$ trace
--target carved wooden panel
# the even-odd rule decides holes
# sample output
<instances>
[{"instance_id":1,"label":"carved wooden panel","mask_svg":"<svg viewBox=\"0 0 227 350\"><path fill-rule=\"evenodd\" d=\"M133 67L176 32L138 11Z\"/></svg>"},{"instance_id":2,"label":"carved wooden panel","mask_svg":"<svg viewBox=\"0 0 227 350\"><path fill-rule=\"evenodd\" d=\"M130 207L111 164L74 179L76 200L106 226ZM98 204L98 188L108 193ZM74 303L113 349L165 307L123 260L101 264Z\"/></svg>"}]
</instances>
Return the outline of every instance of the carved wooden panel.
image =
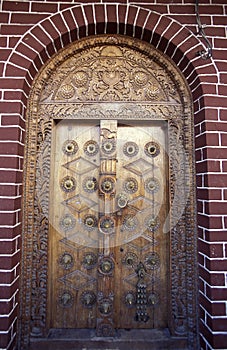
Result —
<instances>
[{"instance_id":1,"label":"carved wooden panel","mask_svg":"<svg viewBox=\"0 0 227 350\"><path fill-rule=\"evenodd\" d=\"M168 321L169 284L167 280L169 272L169 235L162 231L167 216L168 208L167 167L168 162L167 149L167 124L163 121L118 124L116 120L101 120L99 124L90 122L66 120L55 125L52 151L50 211L49 220L50 224L49 291L48 311L50 315L50 328L97 328L98 336L104 336L103 327L108 328L108 335L113 334L117 328L166 328ZM137 270L140 263L144 265L145 274L141 282L144 287L138 286Z\"/></svg>"},{"instance_id":2,"label":"carved wooden panel","mask_svg":"<svg viewBox=\"0 0 227 350\"><path fill-rule=\"evenodd\" d=\"M161 299L165 298L163 294L157 296L155 290L143 287L147 284L146 277L148 272L152 274L155 281L157 271L161 271L163 259L169 259L169 267L161 272L165 277L168 271L168 279L163 281L169 291L168 308L163 314L168 314L168 319L159 314L160 325L150 321L150 327L167 327L173 336L187 338L188 349L196 349L198 339L197 322L196 238L195 221L195 206L192 115L190 95L183 78L175 66L148 44L126 37L106 35L81 40L63 50L46 65L37 77L30 95L27 119L26 164L24 187L22 272L21 281L21 300L20 349L26 349L32 337L45 337L53 319L53 313L59 314L57 307L50 312L47 301L52 297L47 291L51 280L48 274L48 263L51 264L51 238L50 231L55 232L55 225L74 226L74 220L67 216L56 219L54 224L50 221L54 206L58 210L53 191L53 171L50 166L52 160L54 125L61 125L62 120L66 119L78 125L83 120L103 121L100 127L103 132L99 133L99 151L108 153L114 145L105 134L105 122L109 120L108 128L121 139L125 129L125 121L139 125L139 121L150 126L155 124L163 130L161 140L166 140L168 170L165 174L168 179L168 187L165 183L164 177L156 174L151 176L147 173L141 188L140 170L146 173L146 162L155 164L162 154L159 137L145 138L143 144L143 157L138 158L136 137L140 138L140 151L143 137L136 133L135 141L129 132L128 140L121 146L121 161L113 166L111 176L121 168L123 179L120 188L124 195L116 198L122 208L128 197L133 201L136 197L137 185L145 201L159 201L159 188L165 189L163 193L168 191L160 211L162 217L161 224L141 215L148 230L141 238L132 240L141 248L130 247L130 243L126 241L122 251L116 249L110 250L108 259L103 250L105 265L100 264L100 258L94 250L83 253L75 242L72 248L63 244L56 247L55 272L59 273L58 284L62 286L62 292L53 296L64 309L72 307L72 302L79 304L84 316L82 327L99 327L94 323L93 314L89 317L90 309L83 306L90 302L103 314L101 304L110 311L111 317L107 324L100 318L100 334L111 332L116 318L115 311L123 313L121 306L124 304L130 318L134 312L129 306L144 295L147 302L154 306ZM61 181L57 184L67 207L75 207L75 203L70 202L69 197L77 187L81 169L74 163L70 162L70 157L76 158L76 153L83 152L83 158L88 160L89 156L86 152L96 152L96 143L86 144L85 140L79 142L69 135L62 145L55 144L62 156ZM98 279L97 285L100 293L96 296L94 284L90 285L81 292L76 287L74 293L68 289L63 276L68 275L67 281L85 281L90 278L94 281L98 278L94 271L102 273L102 269L112 269L116 261L120 262L119 273L123 276L119 301L115 304L112 285L105 296ZM99 178L97 182L87 176L79 186L88 190L86 198L93 200L96 195L92 191L103 178L103 184L100 191L113 185L104 178L105 166L110 169L107 160L97 171ZM131 230L137 223L127 208L122 221L123 230L130 238ZM151 315L149 306L135 313L137 325L143 317L142 313ZM123 287L126 279L132 274L133 283L137 289ZM144 240L149 241L153 247L147 251L143 250L141 258L138 253L144 244ZM151 233L148 240L149 227L157 225L158 233L157 238ZM98 222L102 230L112 225L110 221L101 223L99 215ZM96 218L83 218L89 227ZM78 172L75 179L69 170L73 167ZM88 269L89 262L93 265L97 264L97 269ZM126 319L120 322L120 327L127 326ZM163 246L156 244L155 239L163 242ZM162 231L166 239L158 238ZM81 260L80 269L74 264ZM138 261L137 268L132 272L134 264ZM164 157L158 167L163 168ZM103 204L110 194L105 194ZM90 141L97 136L89 135ZM55 236L59 242L63 238ZM142 202L137 209L141 211ZM89 210L87 215L94 215ZM81 142L85 144L81 150ZM117 130L115 125L118 119ZM137 157L134 161L131 156Z\"/></svg>"},{"instance_id":3,"label":"carved wooden panel","mask_svg":"<svg viewBox=\"0 0 227 350\"><path fill-rule=\"evenodd\" d=\"M123 208L118 215L119 228L118 233L119 244L114 251L119 271L115 285L119 295L115 309L115 316L118 321L117 328L166 328L168 324L168 305L169 293L168 286L169 264L169 235L163 232L164 226L168 211L168 185L167 176L168 172L167 132L167 126L165 122L150 121L148 122L119 124L118 135L120 146L118 150L117 175L118 175L117 187L119 206L122 202L121 197L126 197L127 204L122 203ZM144 270L144 275L137 276L142 263Z\"/></svg>"}]
</instances>

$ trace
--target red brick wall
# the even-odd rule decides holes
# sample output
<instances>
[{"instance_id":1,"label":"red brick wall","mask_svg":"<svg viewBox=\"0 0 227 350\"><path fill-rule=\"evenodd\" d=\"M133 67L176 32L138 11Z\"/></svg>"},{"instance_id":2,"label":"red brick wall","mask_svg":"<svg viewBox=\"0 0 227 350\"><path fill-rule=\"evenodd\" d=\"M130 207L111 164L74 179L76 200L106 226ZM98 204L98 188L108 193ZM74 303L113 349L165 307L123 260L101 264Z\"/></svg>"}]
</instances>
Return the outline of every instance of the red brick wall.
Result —
<instances>
[{"instance_id":1,"label":"red brick wall","mask_svg":"<svg viewBox=\"0 0 227 350\"><path fill-rule=\"evenodd\" d=\"M201 41L195 34L197 30L194 9L194 3L190 0L168 0L106 1L98 0L88 3L88 0L80 1L38 1L8 1L2 0L0 6L0 23L2 23L0 37L0 219L0 349L13 349L16 341L16 323L18 316L18 272L20 259L21 209L25 120L27 98L34 77L45 62L57 51L69 43L87 35L103 33L118 33L136 37L149 42L169 56L179 67L185 76L191 90L194 102L194 107L197 184L199 261L200 271L200 315L201 349L227 349L227 176L227 42L226 38L227 10L226 0L200 0L200 11L202 23L206 24L205 31L213 47L213 59L203 60L195 54L203 48Z\"/></svg>"}]
</instances>

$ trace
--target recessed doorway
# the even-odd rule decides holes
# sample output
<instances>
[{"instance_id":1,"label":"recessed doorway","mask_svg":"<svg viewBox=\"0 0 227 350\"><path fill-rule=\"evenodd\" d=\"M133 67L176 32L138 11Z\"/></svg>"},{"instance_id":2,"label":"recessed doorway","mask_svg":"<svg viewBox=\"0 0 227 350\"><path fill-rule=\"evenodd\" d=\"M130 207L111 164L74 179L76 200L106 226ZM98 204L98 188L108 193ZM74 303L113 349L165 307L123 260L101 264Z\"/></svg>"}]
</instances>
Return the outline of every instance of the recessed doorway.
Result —
<instances>
[{"instance_id":1,"label":"recessed doorway","mask_svg":"<svg viewBox=\"0 0 227 350\"><path fill-rule=\"evenodd\" d=\"M138 349L142 343L144 349L194 349L198 340L196 311L197 305L196 248L193 137L191 99L187 86L181 74L173 64L150 45L127 37L106 35L89 38L76 42L56 55L42 70L34 83L31 93L27 125L27 145L24 202L24 216L20 339L21 349L52 349L72 349L76 346L86 349Z\"/></svg>"}]
</instances>

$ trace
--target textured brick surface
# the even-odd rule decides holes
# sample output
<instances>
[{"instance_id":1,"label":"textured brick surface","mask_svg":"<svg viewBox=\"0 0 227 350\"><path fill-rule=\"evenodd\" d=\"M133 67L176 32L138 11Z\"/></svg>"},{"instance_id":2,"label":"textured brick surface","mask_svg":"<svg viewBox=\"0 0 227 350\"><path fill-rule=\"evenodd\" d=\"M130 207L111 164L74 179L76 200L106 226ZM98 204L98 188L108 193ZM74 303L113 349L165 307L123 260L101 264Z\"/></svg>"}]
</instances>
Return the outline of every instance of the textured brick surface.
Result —
<instances>
[{"instance_id":1,"label":"textured brick surface","mask_svg":"<svg viewBox=\"0 0 227 350\"><path fill-rule=\"evenodd\" d=\"M226 280L227 270L227 97L227 42L226 37L227 9L226 0L200 0L201 23L206 24L205 31L213 47L213 60L203 60L196 54L204 48L203 43L197 36L194 0L149 0L93 1L54 1L27 1L23 0L9 1L2 0L0 11L1 30L0 35L0 217L0 310L4 317L0 317L0 349L14 349L16 336L18 280L18 268L20 260L19 239L21 232L21 215L22 171L24 148L25 118L27 99L33 79L44 63L54 54L72 41L91 34L116 33L125 34L148 41L170 57L184 74L192 94L194 109L197 185L198 241L200 273L200 301L201 311L200 315L201 349L227 349L227 316L226 312L227 284Z\"/></svg>"}]
</instances>

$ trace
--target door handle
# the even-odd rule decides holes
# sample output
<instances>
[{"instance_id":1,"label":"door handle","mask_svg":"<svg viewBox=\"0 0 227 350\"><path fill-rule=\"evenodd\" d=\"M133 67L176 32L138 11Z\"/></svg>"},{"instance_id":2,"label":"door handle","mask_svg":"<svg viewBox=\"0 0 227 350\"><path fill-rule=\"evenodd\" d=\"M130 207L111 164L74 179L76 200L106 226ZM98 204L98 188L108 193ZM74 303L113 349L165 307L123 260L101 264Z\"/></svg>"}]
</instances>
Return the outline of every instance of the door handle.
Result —
<instances>
[{"instance_id":1,"label":"door handle","mask_svg":"<svg viewBox=\"0 0 227 350\"><path fill-rule=\"evenodd\" d=\"M129 200L127 195L124 193L120 193L117 197L117 206L121 209L125 208L127 206L128 202L128 200Z\"/></svg>"}]
</instances>

